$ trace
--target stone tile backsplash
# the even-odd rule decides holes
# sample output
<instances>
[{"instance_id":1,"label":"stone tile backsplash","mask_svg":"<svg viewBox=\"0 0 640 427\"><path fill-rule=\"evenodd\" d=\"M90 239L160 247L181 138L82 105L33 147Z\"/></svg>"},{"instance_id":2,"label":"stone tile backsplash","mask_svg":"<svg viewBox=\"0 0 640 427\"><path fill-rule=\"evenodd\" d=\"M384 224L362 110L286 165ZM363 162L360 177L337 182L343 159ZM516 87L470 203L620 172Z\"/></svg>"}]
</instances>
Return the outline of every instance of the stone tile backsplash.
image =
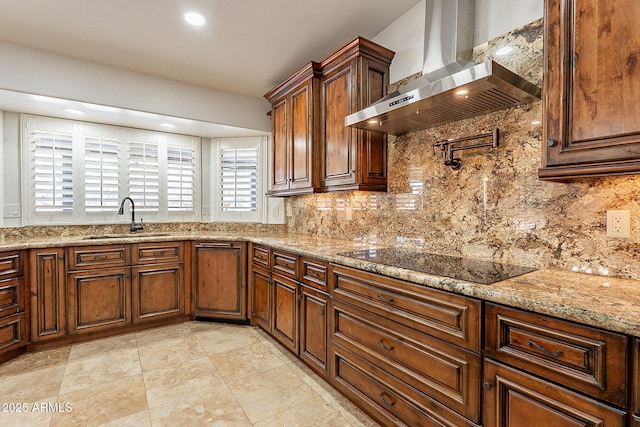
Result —
<instances>
[{"instance_id":1,"label":"stone tile backsplash","mask_svg":"<svg viewBox=\"0 0 640 427\"><path fill-rule=\"evenodd\" d=\"M288 198L288 232L364 241L386 245L398 245L423 248L433 252L521 264L543 268L555 268L640 279L640 178L635 176L585 179L569 183L552 183L538 180L537 173L541 161L542 101L397 137L389 136L388 193L370 193L360 192L310 195ZM478 62L490 58L541 86L543 66L542 19L477 47L473 54ZM497 126L503 135L499 148L483 148L458 152L464 166L457 171L443 165L440 153L432 151L432 144L437 141L475 135L490 131ZM606 238L606 210L629 209L632 217L632 236L630 240ZM495 51L506 43L514 47L512 54L496 58Z\"/></svg>"}]
</instances>

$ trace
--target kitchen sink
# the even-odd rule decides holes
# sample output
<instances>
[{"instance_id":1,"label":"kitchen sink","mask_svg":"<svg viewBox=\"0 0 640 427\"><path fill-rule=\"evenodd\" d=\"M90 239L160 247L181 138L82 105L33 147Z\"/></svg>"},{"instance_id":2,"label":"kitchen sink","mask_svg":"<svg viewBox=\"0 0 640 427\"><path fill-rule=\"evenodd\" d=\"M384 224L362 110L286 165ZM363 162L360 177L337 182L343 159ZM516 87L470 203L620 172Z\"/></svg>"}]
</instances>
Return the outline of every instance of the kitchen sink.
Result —
<instances>
[{"instance_id":1,"label":"kitchen sink","mask_svg":"<svg viewBox=\"0 0 640 427\"><path fill-rule=\"evenodd\" d=\"M127 234L113 234L95 235L84 237L83 240L113 239L131 238L140 237L155 237L170 236L166 233L129 233Z\"/></svg>"}]
</instances>

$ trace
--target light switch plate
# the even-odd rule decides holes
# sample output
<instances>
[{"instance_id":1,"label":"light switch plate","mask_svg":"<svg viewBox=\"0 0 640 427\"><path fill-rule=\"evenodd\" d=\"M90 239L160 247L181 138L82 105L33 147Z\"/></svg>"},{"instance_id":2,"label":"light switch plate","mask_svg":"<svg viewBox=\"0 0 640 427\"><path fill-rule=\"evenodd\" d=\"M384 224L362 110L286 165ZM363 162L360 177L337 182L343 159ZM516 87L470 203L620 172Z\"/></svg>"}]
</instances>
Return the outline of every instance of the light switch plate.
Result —
<instances>
[{"instance_id":1,"label":"light switch plate","mask_svg":"<svg viewBox=\"0 0 640 427\"><path fill-rule=\"evenodd\" d=\"M607 210L607 237L618 238L630 238L630 210Z\"/></svg>"}]
</instances>

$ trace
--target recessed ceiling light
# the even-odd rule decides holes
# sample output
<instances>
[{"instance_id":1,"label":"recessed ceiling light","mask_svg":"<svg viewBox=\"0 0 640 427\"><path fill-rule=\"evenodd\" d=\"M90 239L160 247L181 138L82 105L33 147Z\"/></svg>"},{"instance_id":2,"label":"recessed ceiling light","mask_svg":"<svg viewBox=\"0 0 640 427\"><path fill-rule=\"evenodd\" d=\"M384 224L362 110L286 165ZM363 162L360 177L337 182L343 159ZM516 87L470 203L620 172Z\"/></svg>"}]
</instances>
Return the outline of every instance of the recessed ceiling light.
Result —
<instances>
[{"instance_id":1,"label":"recessed ceiling light","mask_svg":"<svg viewBox=\"0 0 640 427\"><path fill-rule=\"evenodd\" d=\"M461 89L455 92L455 94L459 96L466 95L470 92L469 91L465 89Z\"/></svg>"},{"instance_id":2,"label":"recessed ceiling light","mask_svg":"<svg viewBox=\"0 0 640 427\"><path fill-rule=\"evenodd\" d=\"M159 126L170 129L172 129L176 127L174 124L168 123L161 123Z\"/></svg>"},{"instance_id":3,"label":"recessed ceiling light","mask_svg":"<svg viewBox=\"0 0 640 427\"><path fill-rule=\"evenodd\" d=\"M194 26L202 26L206 24L207 23L207 19L206 18L202 13L194 11L190 11L190 12L185 13L184 18L186 22Z\"/></svg>"},{"instance_id":4,"label":"recessed ceiling light","mask_svg":"<svg viewBox=\"0 0 640 427\"><path fill-rule=\"evenodd\" d=\"M76 109L70 108L66 108L62 110L64 111L63 112L73 115L80 116L86 114L84 111Z\"/></svg>"},{"instance_id":5,"label":"recessed ceiling light","mask_svg":"<svg viewBox=\"0 0 640 427\"><path fill-rule=\"evenodd\" d=\"M505 46L497 50L495 53L496 56L503 56L507 55L513 51L513 47L509 46Z\"/></svg>"}]
</instances>

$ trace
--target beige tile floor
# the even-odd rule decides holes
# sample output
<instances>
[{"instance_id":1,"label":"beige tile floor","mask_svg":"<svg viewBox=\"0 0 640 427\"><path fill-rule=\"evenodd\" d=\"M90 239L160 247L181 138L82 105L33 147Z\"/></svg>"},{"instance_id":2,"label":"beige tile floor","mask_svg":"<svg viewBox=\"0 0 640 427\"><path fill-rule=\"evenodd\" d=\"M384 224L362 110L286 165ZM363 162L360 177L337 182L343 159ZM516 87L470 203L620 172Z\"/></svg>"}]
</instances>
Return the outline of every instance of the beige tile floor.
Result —
<instances>
[{"instance_id":1,"label":"beige tile floor","mask_svg":"<svg viewBox=\"0 0 640 427\"><path fill-rule=\"evenodd\" d=\"M36 427L41 426L186 426L190 427L203 426L373 426L378 425L350 403L270 337L257 328L209 322L188 322L24 355L0 366L0 426Z\"/></svg>"}]
</instances>

